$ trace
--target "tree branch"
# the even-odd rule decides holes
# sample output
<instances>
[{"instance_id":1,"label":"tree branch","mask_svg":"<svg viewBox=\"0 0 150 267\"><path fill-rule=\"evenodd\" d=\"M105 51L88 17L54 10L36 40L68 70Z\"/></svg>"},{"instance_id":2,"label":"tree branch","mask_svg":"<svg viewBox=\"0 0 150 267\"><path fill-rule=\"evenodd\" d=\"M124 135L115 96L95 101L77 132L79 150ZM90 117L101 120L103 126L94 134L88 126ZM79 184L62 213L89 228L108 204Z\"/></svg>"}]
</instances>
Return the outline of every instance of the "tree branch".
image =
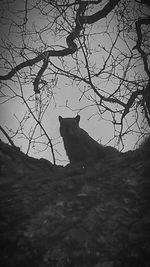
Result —
<instances>
[{"instance_id":1,"label":"tree branch","mask_svg":"<svg viewBox=\"0 0 150 267\"><path fill-rule=\"evenodd\" d=\"M104 7L103 9L97 12L90 16L83 16L81 19L81 24L91 24L107 16L115 7L120 1L121 0L110 0Z\"/></svg>"},{"instance_id":2,"label":"tree branch","mask_svg":"<svg viewBox=\"0 0 150 267\"><path fill-rule=\"evenodd\" d=\"M145 102L149 115L150 115L150 74L148 60L147 61L148 54L144 52L145 51L141 48L142 40L142 36L141 25L143 24L147 25L150 24L150 17L145 18L141 19L140 19L135 22L135 24L137 36L138 37L136 45L131 49L135 50L136 48L141 55L142 60L143 58L144 69L146 73L149 78L148 84L147 85L145 89L144 91L143 89L143 94L144 98L143 98Z\"/></svg>"},{"instance_id":3,"label":"tree branch","mask_svg":"<svg viewBox=\"0 0 150 267\"><path fill-rule=\"evenodd\" d=\"M122 121L124 117L128 114L131 107L138 95L144 95L144 90L138 90L134 92L133 92L126 105L122 116L121 118L121 122Z\"/></svg>"},{"instance_id":4,"label":"tree branch","mask_svg":"<svg viewBox=\"0 0 150 267\"><path fill-rule=\"evenodd\" d=\"M33 83L34 87L34 92L37 94L41 93L40 92L39 87L38 89L39 82L41 79L42 75L46 69L48 65L48 57L49 56L45 57L44 61L43 59L43 64L38 73Z\"/></svg>"},{"instance_id":5,"label":"tree branch","mask_svg":"<svg viewBox=\"0 0 150 267\"><path fill-rule=\"evenodd\" d=\"M11 145L15 148L16 148L16 147L11 139L5 130L4 130L2 126L0 126L0 129L6 137Z\"/></svg>"},{"instance_id":6,"label":"tree branch","mask_svg":"<svg viewBox=\"0 0 150 267\"><path fill-rule=\"evenodd\" d=\"M38 56L34 58L21 63L14 68L6 75L0 75L0 80L6 80L10 79L20 70L26 67L31 66L32 66L37 63L41 61L42 59L44 62L45 58L52 57L61 57L66 56L70 54L73 54L75 52L72 48L72 50L68 48L67 48L60 50L56 51L52 50L43 52L43 53Z\"/></svg>"},{"instance_id":7,"label":"tree branch","mask_svg":"<svg viewBox=\"0 0 150 267\"><path fill-rule=\"evenodd\" d=\"M76 26L68 36L66 40L68 46L69 47L58 51L52 50L46 51L34 58L21 63L12 69L8 74L4 75L0 75L0 80L7 80L12 78L17 72L26 67L31 66L32 66L43 59L43 64L35 79L33 83L34 85L34 92L39 93L38 85L42 75L46 69L48 65L48 58L51 57L63 57L72 54L77 51L77 46L75 42L73 41L77 38L79 38L79 35L82 29L84 24L91 24L107 16L112 10L119 2L121 0L111 0L105 5L103 9L90 16L84 16L85 11L87 6L91 3L96 3L97 4L101 1L87 1L83 2L82 0L78 1L79 5L76 15L76 19L75 20Z\"/></svg>"},{"instance_id":8,"label":"tree branch","mask_svg":"<svg viewBox=\"0 0 150 267\"><path fill-rule=\"evenodd\" d=\"M137 49L139 53L140 53L143 60L145 72L146 72L149 78L150 78L150 73L147 60L147 55L141 47L142 42L142 38L141 25L143 24L147 25L150 24L150 17L146 18L140 19L135 22L136 31L138 39L137 38L137 42L136 45L131 49L133 50Z\"/></svg>"}]
</instances>

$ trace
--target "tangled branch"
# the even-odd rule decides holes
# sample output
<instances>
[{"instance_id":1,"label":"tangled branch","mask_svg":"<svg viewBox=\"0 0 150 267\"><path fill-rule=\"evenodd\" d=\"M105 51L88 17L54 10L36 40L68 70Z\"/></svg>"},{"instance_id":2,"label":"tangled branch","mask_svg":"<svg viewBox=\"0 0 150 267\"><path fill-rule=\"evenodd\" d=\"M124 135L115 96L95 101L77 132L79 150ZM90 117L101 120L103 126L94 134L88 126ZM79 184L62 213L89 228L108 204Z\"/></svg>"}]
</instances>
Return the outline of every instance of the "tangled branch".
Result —
<instances>
[{"instance_id":1,"label":"tangled branch","mask_svg":"<svg viewBox=\"0 0 150 267\"><path fill-rule=\"evenodd\" d=\"M143 37L141 29L141 27L144 23L146 25L150 24L150 17L148 17L146 18L140 19L135 22L135 26L137 35L137 42L135 46L134 45L133 50L137 49L140 54L143 61L144 67L144 69L148 77L148 83L146 87L143 91L142 93L144 102L146 103L146 107L148 111L150 117L150 72L148 62L148 53L145 52L143 48L142 50L142 41ZM134 95L132 94L129 100L129 102L128 106L130 107L130 103L133 103L132 98L134 98ZM150 125L150 120L148 116L146 109L145 112L147 119ZM135 91L135 95L139 95L138 90L136 93Z\"/></svg>"},{"instance_id":2,"label":"tangled branch","mask_svg":"<svg viewBox=\"0 0 150 267\"><path fill-rule=\"evenodd\" d=\"M19 64L11 70L8 74L4 75L0 75L0 80L8 80L10 79L18 72L23 68L32 66L41 61L43 61L43 64L41 68L37 74L35 79L33 83L35 93L39 93L40 92L39 88L39 84L41 77L46 69L47 69L48 63L48 59L51 57L62 57L70 55L76 52L78 48L75 42L75 39L78 38L83 28L84 23L85 24L91 24L107 16L111 10L113 10L120 0L110 0L103 8L103 9L90 16L84 16L85 10L86 12L86 8L90 3L90 1L78 1L79 6L76 12L75 25L71 32L66 39L66 41L68 48L66 48L59 50L51 50L45 51L39 55L32 59L26 61ZM96 4L100 2L95 0ZM51 4L53 3L48 3Z\"/></svg>"}]
</instances>

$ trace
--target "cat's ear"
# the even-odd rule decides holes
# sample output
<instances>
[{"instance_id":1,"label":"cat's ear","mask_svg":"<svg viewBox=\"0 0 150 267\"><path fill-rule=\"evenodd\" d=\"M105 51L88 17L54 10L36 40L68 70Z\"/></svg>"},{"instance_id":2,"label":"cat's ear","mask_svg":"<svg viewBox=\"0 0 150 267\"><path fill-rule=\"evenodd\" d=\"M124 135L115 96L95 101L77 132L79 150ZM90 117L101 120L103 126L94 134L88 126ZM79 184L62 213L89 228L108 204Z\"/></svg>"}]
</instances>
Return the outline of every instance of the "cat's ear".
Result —
<instances>
[{"instance_id":1,"label":"cat's ear","mask_svg":"<svg viewBox=\"0 0 150 267\"><path fill-rule=\"evenodd\" d=\"M77 115L75 118L75 119L77 122L78 124L80 120L80 115Z\"/></svg>"},{"instance_id":2,"label":"cat's ear","mask_svg":"<svg viewBox=\"0 0 150 267\"><path fill-rule=\"evenodd\" d=\"M57 117L59 118L59 122L61 122L63 118L61 116Z\"/></svg>"}]
</instances>

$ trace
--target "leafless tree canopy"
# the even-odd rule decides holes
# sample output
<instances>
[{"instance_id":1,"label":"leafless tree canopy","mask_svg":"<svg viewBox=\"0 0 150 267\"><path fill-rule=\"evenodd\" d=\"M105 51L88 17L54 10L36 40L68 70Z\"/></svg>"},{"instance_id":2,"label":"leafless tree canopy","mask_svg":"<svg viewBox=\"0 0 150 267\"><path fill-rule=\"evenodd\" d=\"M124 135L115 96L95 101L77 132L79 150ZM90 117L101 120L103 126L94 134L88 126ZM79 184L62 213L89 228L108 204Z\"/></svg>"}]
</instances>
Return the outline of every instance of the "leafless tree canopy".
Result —
<instances>
[{"instance_id":1,"label":"leafless tree canopy","mask_svg":"<svg viewBox=\"0 0 150 267\"><path fill-rule=\"evenodd\" d=\"M48 106L52 104L56 105L58 104L55 98L55 89L60 83L61 79L66 79L69 84L78 88L79 92L79 101L84 104L77 108L77 112L81 112L85 108L95 107L95 114L101 118L112 122L114 129L114 138L121 141L123 146L123 139L126 134L134 131L139 135L139 139L149 133L150 119L150 10L150 5L145 0L98 0L94 1L74 0L20 0L1 1L0 11L1 15L0 21L2 32L0 46L0 81L1 103L5 104L15 98L22 102L26 108L24 115L21 120L16 117L19 125L17 131L10 133L12 141L15 136L21 134L28 142L26 153L38 143L45 143L45 148L50 147L54 163L55 161L55 145L57 141L52 139L46 131L42 123L43 118ZM24 130L31 116L34 120L34 124L26 135ZM27 86L29 88L28 97L25 94ZM66 100L66 107L71 108L68 103ZM42 137L46 137L45 142Z\"/></svg>"}]
</instances>

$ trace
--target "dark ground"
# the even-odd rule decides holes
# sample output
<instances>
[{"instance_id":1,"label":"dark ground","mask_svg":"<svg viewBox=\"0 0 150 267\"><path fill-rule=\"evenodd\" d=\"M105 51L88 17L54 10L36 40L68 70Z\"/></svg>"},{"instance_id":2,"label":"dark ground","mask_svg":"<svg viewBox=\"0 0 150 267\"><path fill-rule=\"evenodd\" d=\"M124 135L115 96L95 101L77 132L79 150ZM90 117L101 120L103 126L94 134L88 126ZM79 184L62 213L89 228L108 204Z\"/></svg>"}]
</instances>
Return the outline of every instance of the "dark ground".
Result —
<instances>
[{"instance_id":1,"label":"dark ground","mask_svg":"<svg viewBox=\"0 0 150 267\"><path fill-rule=\"evenodd\" d=\"M3 267L71 267L128 267L132 266L141 267L150 267L150 210L149 206L150 196L150 139L141 148L134 152L130 152L114 157L103 160L88 168L82 168L79 166L70 166L64 167L58 166L54 166L46 160L42 159L39 160L28 157L21 152L1 142L0 143L0 163L1 167L0 190L0 266Z\"/></svg>"}]
</instances>

